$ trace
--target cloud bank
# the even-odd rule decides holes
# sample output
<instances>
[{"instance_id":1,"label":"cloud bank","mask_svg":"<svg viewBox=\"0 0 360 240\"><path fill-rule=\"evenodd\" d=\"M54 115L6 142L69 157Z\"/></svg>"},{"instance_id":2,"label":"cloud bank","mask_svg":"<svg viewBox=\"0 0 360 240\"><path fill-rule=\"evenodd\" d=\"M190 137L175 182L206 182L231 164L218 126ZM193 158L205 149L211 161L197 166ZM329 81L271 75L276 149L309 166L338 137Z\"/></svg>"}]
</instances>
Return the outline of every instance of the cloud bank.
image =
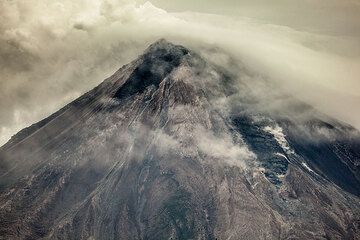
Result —
<instances>
[{"instance_id":1,"label":"cloud bank","mask_svg":"<svg viewBox=\"0 0 360 240\"><path fill-rule=\"evenodd\" d=\"M211 60L224 65L228 64L230 59L256 73L279 83L285 89L330 115L360 128L360 53L359 38L356 34L350 35L316 33L273 24L267 22L236 16L219 15L195 12L182 12L172 13L156 7L149 2L138 4L131 1L104 0L56 1L44 0L34 1L13 0L0 2L0 144L4 143L19 130L48 115L95 86L121 66L133 59L144 50L147 45L159 38L166 38L201 52ZM213 48L221 49L224 54L215 56L207 50Z\"/></svg>"}]
</instances>

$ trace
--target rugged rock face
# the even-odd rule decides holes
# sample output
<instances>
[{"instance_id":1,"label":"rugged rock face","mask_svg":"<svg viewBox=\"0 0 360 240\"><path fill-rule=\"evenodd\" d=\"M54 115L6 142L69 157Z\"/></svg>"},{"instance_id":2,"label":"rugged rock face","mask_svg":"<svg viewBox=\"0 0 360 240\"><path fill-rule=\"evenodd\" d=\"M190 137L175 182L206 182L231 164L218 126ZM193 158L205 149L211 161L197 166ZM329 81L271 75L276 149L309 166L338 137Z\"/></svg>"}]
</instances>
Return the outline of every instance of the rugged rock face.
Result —
<instances>
[{"instance_id":1,"label":"rugged rock face","mask_svg":"<svg viewBox=\"0 0 360 240\"><path fill-rule=\"evenodd\" d=\"M265 80L250 82L243 77L237 78L218 66L210 64L189 49L161 40L152 45L135 61L123 67L97 87L42 121L20 132L0 149L0 239L252 239L360 239L360 173L360 134L352 128L320 114L310 107L278 91L268 95L256 94L250 86L259 84L271 87ZM290 103L270 110L266 107L269 101Z\"/></svg>"}]
</instances>

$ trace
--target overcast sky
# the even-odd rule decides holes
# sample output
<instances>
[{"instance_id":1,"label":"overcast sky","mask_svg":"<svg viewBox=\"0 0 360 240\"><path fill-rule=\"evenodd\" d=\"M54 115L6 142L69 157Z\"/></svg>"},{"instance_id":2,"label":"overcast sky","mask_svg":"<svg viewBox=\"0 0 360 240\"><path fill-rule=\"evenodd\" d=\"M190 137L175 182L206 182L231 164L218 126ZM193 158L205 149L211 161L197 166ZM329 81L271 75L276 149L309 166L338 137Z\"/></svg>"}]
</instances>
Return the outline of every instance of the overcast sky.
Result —
<instances>
[{"instance_id":1,"label":"overcast sky","mask_svg":"<svg viewBox=\"0 0 360 240\"><path fill-rule=\"evenodd\" d=\"M329 34L359 36L360 34L360 0L225 0L221 1L215 0L184 0L180 1L152 0L153 4L169 11L192 11L231 15L244 16L252 18L260 19L266 22L293 27L294 28L303 30L321 32Z\"/></svg>"},{"instance_id":2,"label":"overcast sky","mask_svg":"<svg viewBox=\"0 0 360 240\"><path fill-rule=\"evenodd\" d=\"M147 45L159 38L164 37L172 41L194 48L206 45L215 45L232 53L254 71L267 77L280 81L297 95L315 106L320 110L330 115L360 128L360 0L228 0L224 1L206 0L195 1L185 0L177 1L155 0L150 2L121 0L85 0L73 1L39 0L35 1L13 0L2 0L0 4L0 144L4 143L19 130L45 117L98 84L122 65L133 59L144 50Z\"/></svg>"}]
</instances>

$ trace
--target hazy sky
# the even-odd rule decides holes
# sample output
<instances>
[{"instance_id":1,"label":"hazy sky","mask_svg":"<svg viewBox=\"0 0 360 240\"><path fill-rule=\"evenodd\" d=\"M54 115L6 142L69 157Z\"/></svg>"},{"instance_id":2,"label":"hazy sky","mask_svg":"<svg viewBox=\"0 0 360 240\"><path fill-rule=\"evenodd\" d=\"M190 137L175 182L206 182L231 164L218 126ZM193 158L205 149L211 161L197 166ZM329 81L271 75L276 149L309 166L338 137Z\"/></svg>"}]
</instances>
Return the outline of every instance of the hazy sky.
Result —
<instances>
[{"instance_id":1,"label":"hazy sky","mask_svg":"<svg viewBox=\"0 0 360 240\"><path fill-rule=\"evenodd\" d=\"M4 143L17 131L45 117L98 84L122 65L135 58L148 44L162 37L195 49L206 46L216 46L231 53L253 71L272 79L279 81L296 95L309 102L325 113L354 125L360 129L360 0L232 0L220 1L210 0L192 1L188 0L176 1L154 0L150 2L121 0L39 0L35 1L15 0L2 0L0 4L0 144Z\"/></svg>"},{"instance_id":2,"label":"hazy sky","mask_svg":"<svg viewBox=\"0 0 360 240\"><path fill-rule=\"evenodd\" d=\"M276 24L293 27L297 29L327 33L328 34L360 36L360 0L225 0L221 1L215 0L187 0L177 1L153 0L152 3L157 6L165 9L169 11L193 11L240 16L244 16L258 19ZM142 3L147 1L138 1Z\"/></svg>"}]
</instances>

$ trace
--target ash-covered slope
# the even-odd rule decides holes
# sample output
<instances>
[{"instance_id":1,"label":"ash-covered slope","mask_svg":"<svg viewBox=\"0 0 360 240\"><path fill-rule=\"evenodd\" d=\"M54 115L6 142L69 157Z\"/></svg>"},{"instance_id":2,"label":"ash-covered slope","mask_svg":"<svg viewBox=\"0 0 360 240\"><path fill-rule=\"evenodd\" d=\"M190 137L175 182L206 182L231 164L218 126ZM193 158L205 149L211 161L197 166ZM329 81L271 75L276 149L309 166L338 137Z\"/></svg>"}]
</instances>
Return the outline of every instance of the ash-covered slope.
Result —
<instances>
[{"instance_id":1,"label":"ash-covered slope","mask_svg":"<svg viewBox=\"0 0 360 240\"><path fill-rule=\"evenodd\" d=\"M161 40L152 45L135 61L123 67L97 87L46 119L18 133L0 149L0 239L252 239L359 239L360 186L359 182L360 142L359 133L352 128L322 115L310 107L280 92L264 96L253 91L258 84L272 87L265 81L254 82L243 76L237 78L219 67L208 63L189 49ZM270 110L266 107L270 100L289 103Z\"/></svg>"}]
</instances>

